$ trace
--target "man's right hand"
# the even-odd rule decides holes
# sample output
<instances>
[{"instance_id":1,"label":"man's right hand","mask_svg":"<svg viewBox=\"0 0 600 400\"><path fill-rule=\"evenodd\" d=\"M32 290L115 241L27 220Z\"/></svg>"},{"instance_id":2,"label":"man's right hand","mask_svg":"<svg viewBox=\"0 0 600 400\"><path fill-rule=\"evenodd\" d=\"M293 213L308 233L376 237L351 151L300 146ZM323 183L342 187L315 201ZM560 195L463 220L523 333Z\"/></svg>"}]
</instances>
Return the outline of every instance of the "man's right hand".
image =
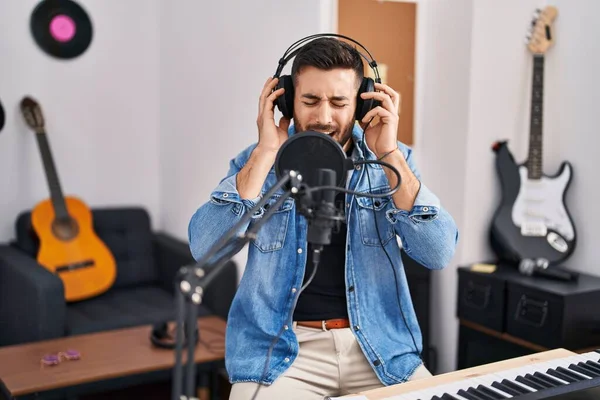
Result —
<instances>
[{"instance_id":1,"label":"man's right hand","mask_svg":"<svg viewBox=\"0 0 600 400\"><path fill-rule=\"evenodd\" d=\"M278 78L269 77L265 83L259 101L259 111L257 120L257 124L259 133L259 139L257 147L260 147L263 151L276 153L284 142L288 139L288 130L290 123L290 119L282 117L279 122L279 126L276 125L274 119L274 103L276 99L284 94L284 87L273 91L278 82Z\"/></svg>"},{"instance_id":2,"label":"man's right hand","mask_svg":"<svg viewBox=\"0 0 600 400\"><path fill-rule=\"evenodd\" d=\"M239 172L236 179L237 190L242 199L252 199L258 196L261 192L262 187L267 176L274 163L278 151L281 146L288 138L288 130L290 123L289 119L282 117L278 127L275 123L274 118L274 101L285 92L283 88L273 91L277 84L278 78L268 78L264 86L259 101L259 111L257 121L259 136L258 144L250 156L246 164Z\"/></svg>"}]
</instances>

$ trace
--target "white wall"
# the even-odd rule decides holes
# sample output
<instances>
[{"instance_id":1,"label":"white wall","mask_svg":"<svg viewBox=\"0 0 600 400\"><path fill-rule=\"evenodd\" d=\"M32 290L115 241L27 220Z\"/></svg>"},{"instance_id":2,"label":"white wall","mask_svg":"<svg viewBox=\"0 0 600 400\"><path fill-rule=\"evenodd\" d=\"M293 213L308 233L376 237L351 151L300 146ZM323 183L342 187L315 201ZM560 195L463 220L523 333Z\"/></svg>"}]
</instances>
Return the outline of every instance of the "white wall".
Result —
<instances>
[{"instance_id":1,"label":"white wall","mask_svg":"<svg viewBox=\"0 0 600 400\"><path fill-rule=\"evenodd\" d=\"M438 353L438 372L454 369L454 355L457 338L455 319L456 264L464 251L463 222L467 214L463 207L465 189L467 185L465 160L467 156L470 68L472 9L472 0L439 0L434 2L424 1L417 2L417 13L415 103L415 158L424 182L437 194L443 205L455 219L460 233L459 247L453 261L444 270L432 273L431 324L431 341Z\"/></svg>"},{"instance_id":2,"label":"white wall","mask_svg":"<svg viewBox=\"0 0 600 400\"><path fill-rule=\"evenodd\" d=\"M435 274L432 314L433 341L440 354L440 372L455 369L457 339L456 300L457 278L455 267L494 258L488 240L489 221L499 199L500 190L495 170L495 157L490 148L494 141L507 139L517 161L524 161L527 155L532 59L524 43L525 35L535 7L543 8L548 2L515 0L502 2L487 0L457 2L437 0L420 2L419 31L417 82L417 117L416 148L425 177L457 220L461 232L457 255L447 269ZM593 229L600 223L600 217L593 211L600 200L600 191L596 182L598 136L595 131L600 122L600 114L594 110L599 102L600 81L595 73L600 67L597 39L600 29L592 19L600 9L600 4L591 0L574 2L558 0L550 3L558 7L559 15L555 25L556 45L546 54L544 136L544 172L554 174L563 159L573 162L575 175L566 200L578 227L579 240L577 252L567 263L568 267L599 276L594 248L600 237Z\"/></svg>"},{"instance_id":3,"label":"white wall","mask_svg":"<svg viewBox=\"0 0 600 400\"><path fill-rule=\"evenodd\" d=\"M80 2L92 19L94 35L90 48L78 58L70 60L58 60L46 55L34 42L29 30L29 18L38 0L0 1L0 93L7 115L6 125L0 134L0 187L0 242L14 237L14 221L17 213L30 208L48 196L48 188L34 134L26 128L17 106L24 95L31 95L40 102L44 112L49 139L64 192L79 196L91 206L140 204L148 208L154 220L158 219L159 180L158 145L159 116L158 81L158 1L123 1L109 2L85 0Z\"/></svg>"},{"instance_id":4,"label":"white wall","mask_svg":"<svg viewBox=\"0 0 600 400\"><path fill-rule=\"evenodd\" d=\"M305 0L301 2L287 2L274 0L244 1L224 1L212 3L210 13L200 1L181 1L161 4L161 128L160 142L161 152L161 196L162 225L166 230L183 239L187 239L187 228L191 216L200 205L208 200L210 193L227 172L229 160L245 147L259 139L256 124L259 96L266 79L275 73L278 61L290 44L301 38L319 31L326 22L321 21L321 2L317 0ZM241 269L245 263L245 248L236 257ZM284 71L289 73L290 64Z\"/></svg>"}]
</instances>

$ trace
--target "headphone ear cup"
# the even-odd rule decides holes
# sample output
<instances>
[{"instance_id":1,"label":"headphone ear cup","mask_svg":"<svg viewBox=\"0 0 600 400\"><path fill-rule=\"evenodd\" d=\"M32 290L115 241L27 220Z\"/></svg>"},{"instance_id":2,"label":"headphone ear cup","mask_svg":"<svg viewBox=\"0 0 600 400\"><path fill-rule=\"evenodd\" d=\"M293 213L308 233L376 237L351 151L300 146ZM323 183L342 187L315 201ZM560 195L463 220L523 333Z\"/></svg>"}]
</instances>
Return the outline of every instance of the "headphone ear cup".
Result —
<instances>
[{"instance_id":1,"label":"headphone ear cup","mask_svg":"<svg viewBox=\"0 0 600 400\"><path fill-rule=\"evenodd\" d=\"M361 93L371 92L375 91L374 81L372 78L364 77L360 87L358 91L357 98L357 103L355 115L355 120L361 121L369 111L377 106L379 102L378 102L373 99L365 99L361 98Z\"/></svg>"},{"instance_id":2,"label":"headphone ear cup","mask_svg":"<svg viewBox=\"0 0 600 400\"><path fill-rule=\"evenodd\" d=\"M276 90L283 87L285 89L284 94L278 97L275 101L277 107L284 117L291 119L293 116L294 92L294 89L292 77L289 75L282 75L279 79Z\"/></svg>"}]
</instances>

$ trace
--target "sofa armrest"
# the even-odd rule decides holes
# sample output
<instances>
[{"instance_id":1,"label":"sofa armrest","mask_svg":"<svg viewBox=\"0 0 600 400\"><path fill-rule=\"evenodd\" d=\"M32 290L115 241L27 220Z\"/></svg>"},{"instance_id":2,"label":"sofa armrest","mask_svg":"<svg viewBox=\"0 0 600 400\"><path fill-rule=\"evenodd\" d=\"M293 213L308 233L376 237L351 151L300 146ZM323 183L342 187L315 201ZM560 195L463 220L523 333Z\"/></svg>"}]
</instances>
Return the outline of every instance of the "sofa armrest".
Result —
<instances>
[{"instance_id":1,"label":"sofa armrest","mask_svg":"<svg viewBox=\"0 0 600 400\"><path fill-rule=\"evenodd\" d=\"M170 235L163 233L156 233L154 236L154 249L162 285L169 292L173 293L175 276L181 267L195 263L190 251L188 243L175 238ZM212 313L227 320L229 309L237 288L238 275L236 263L230 260L228 265L224 267L220 274L211 283L209 287L207 287L203 297L203 303Z\"/></svg>"},{"instance_id":2,"label":"sofa armrest","mask_svg":"<svg viewBox=\"0 0 600 400\"><path fill-rule=\"evenodd\" d=\"M7 245L0 245L0 346L29 342L61 337L65 335L66 305L64 297L64 287L61 279L37 263L35 259L17 248Z\"/></svg>"}]
</instances>

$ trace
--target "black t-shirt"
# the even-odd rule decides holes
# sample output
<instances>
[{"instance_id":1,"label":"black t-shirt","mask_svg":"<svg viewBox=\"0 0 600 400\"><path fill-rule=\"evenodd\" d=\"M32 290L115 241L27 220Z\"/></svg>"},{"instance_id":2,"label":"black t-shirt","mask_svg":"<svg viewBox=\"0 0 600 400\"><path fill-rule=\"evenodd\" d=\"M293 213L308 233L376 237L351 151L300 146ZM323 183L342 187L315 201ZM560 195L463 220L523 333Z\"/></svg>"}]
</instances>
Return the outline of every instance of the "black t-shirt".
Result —
<instances>
[{"instance_id":1,"label":"black t-shirt","mask_svg":"<svg viewBox=\"0 0 600 400\"><path fill-rule=\"evenodd\" d=\"M345 255L347 227L344 221L338 228L333 230L330 245L323 246L317 271L311 283L300 295L294 313L294 320L301 321L322 320L340 318L348 318L345 288ZM309 242L306 268L303 285L310 277L314 269L312 258L312 247ZM337 192L335 199L335 205L338 210L345 211L345 193ZM350 157L352 150L352 146L347 153Z\"/></svg>"},{"instance_id":2,"label":"black t-shirt","mask_svg":"<svg viewBox=\"0 0 600 400\"><path fill-rule=\"evenodd\" d=\"M315 276L310 284L300 295L294 314L294 320L299 321L322 320L348 317L346 304L345 283L345 268L346 224L341 222L339 230L333 230L330 244L323 247ZM309 242L308 248L306 269L304 279L304 284L310 277L314 269L312 258L312 246ZM343 209L344 205L344 193L338 193L336 197L336 208Z\"/></svg>"}]
</instances>

